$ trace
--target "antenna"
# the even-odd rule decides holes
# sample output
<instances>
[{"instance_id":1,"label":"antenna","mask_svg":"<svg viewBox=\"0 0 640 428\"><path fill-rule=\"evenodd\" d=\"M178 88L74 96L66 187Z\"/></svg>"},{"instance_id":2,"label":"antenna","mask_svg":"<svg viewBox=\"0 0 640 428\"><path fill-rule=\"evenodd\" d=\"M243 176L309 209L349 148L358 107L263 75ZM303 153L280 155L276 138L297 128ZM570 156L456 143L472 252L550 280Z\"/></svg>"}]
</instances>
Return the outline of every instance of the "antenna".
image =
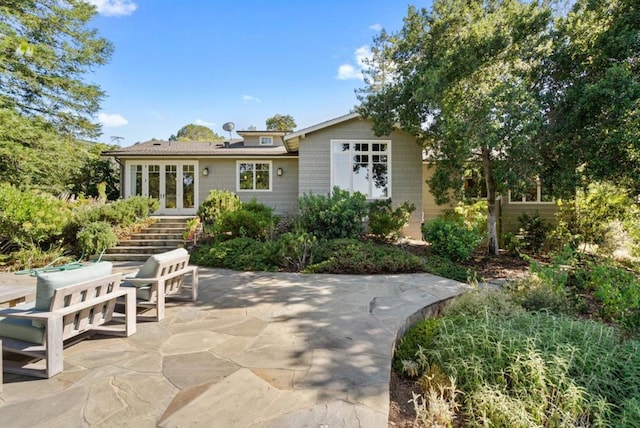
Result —
<instances>
[{"instance_id":1,"label":"antenna","mask_svg":"<svg viewBox=\"0 0 640 428\"><path fill-rule=\"evenodd\" d=\"M224 131L230 132L229 133L229 142L231 142L231 137L233 129L234 131L235 125L233 122L225 122L222 127Z\"/></svg>"}]
</instances>

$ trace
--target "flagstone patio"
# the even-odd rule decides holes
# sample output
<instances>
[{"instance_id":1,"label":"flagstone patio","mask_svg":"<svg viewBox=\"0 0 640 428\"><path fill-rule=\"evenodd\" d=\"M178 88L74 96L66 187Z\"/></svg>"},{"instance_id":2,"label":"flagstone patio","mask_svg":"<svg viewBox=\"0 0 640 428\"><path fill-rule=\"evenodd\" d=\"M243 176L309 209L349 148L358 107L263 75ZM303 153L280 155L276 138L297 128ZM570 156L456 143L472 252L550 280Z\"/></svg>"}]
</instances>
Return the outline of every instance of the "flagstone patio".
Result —
<instances>
[{"instance_id":1,"label":"flagstone patio","mask_svg":"<svg viewBox=\"0 0 640 428\"><path fill-rule=\"evenodd\" d=\"M5 374L3 391L0 395L0 427L193 427L320 427L327 428L348 427L387 428L390 368L393 345L397 334L413 321L439 309L442 303L465 290L464 284L427 274L355 276L239 272L200 268L200 294L197 303L173 303L167 306L167 317L160 322L139 322L137 333L129 338L93 338L64 349L65 371L54 378L41 380ZM11 282L10 274L3 274L0 283Z\"/></svg>"}]
</instances>

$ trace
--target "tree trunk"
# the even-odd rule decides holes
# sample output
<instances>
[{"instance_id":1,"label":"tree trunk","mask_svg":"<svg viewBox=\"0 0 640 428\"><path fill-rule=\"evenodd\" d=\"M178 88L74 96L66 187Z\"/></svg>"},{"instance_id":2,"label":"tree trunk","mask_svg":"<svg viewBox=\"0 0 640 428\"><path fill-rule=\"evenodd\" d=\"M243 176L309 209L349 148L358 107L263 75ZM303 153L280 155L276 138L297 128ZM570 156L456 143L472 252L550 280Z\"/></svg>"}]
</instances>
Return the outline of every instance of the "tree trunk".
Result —
<instances>
[{"instance_id":1,"label":"tree trunk","mask_svg":"<svg viewBox=\"0 0 640 428\"><path fill-rule=\"evenodd\" d=\"M488 235L488 253L491 255L499 255L499 248L497 235L496 218L496 186L492 171L492 163L490 149L486 147L482 147L482 157L483 167L487 191L488 213L487 217Z\"/></svg>"}]
</instances>

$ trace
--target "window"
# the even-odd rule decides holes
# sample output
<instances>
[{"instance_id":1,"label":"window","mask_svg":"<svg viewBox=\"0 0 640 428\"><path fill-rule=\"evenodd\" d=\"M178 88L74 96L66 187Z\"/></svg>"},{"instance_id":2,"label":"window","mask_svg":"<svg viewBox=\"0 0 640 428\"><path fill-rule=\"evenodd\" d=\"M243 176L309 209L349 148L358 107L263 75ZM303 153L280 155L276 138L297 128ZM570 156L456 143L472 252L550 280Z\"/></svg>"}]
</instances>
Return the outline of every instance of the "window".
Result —
<instances>
[{"instance_id":1,"label":"window","mask_svg":"<svg viewBox=\"0 0 640 428\"><path fill-rule=\"evenodd\" d=\"M259 139L260 146L261 145L273 145L273 137L269 136L261 136Z\"/></svg>"},{"instance_id":2,"label":"window","mask_svg":"<svg viewBox=\"0 0 640 428\"><path fill-rule=\"evenodd\" d=\"M390 197L390 167L391 141L364 141L360 140L350 141L334 141L332 143L332 187L337 186L352 193L359 192L365 195L369 199L385 199Z\"/></svg>"},{"instance_id":3,"label":"window","mask_svg":"<svg viewBox=\"0 0 640 428\"><path fill-rule=\"evenodd\" d=\"M237 162L237 175L238 179L237 186L238 191L271 191L271 162Z\"/></svg>"},{"instance_id":4,"label":"window","mask_svg":"<svg viewBox=\"0 0 640 428\"><path fill-rule=\"evenodd\" d=\"M540 179L533 179L529 182L527 187L519 190L509 191L509 199L510 203L553 203L552 190L550 183Z\"/></svg>"}]
</instances>

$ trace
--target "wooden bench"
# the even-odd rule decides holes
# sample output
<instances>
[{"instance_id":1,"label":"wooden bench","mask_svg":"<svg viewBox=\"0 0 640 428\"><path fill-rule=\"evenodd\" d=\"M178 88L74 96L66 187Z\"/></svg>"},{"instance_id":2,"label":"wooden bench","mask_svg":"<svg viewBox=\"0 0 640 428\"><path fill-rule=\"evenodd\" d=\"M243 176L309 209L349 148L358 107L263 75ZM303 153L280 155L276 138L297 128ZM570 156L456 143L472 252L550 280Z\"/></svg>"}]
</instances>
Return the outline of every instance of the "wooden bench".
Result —
<instances>
[{"instance_id":1,"label":"wooden bench","mask_svg":"<svg viewBox=\"0 0 640 428\"><path fill-rule=\"evenodd\" d=\"M4 371L33 376L49 378L63 371L63 348L81 337L82 333L93 332L110 335L130 336L136 332L135 291L130 289L120 287L122 274L118 273L91 279L80 283L54 288L49 311L42 311L32 307L22 308L28 304L0 310L0 317L5 317L0 323L0 335L3 350L31 357L25 362L4 360ZM125 299L125 310L123 323L108 324L118 317L113 312L118 299ZM31 364L39 360L44 360L46 368L40 369Z\"/></svg>"},{"instance_id":2,"label":"wooden bench","mask_svg":"<svg viewBox=\"0 0 640 428\"><path fill-rule=\"evenodd\" d=\"M165 316L165 307L166 299L180 299L179 294L188 289L190 293L190 300L196 302L198 293L198 271L197 266L189 266L189 253L181 248L175 250L151 256L138 271L125 277L123 283L123 287L135 287L138 307L156 310L155 320L160 322ZM191 286L186 286L184 282L186 275L191 275Z\"/></svg>"}]
</instances>

